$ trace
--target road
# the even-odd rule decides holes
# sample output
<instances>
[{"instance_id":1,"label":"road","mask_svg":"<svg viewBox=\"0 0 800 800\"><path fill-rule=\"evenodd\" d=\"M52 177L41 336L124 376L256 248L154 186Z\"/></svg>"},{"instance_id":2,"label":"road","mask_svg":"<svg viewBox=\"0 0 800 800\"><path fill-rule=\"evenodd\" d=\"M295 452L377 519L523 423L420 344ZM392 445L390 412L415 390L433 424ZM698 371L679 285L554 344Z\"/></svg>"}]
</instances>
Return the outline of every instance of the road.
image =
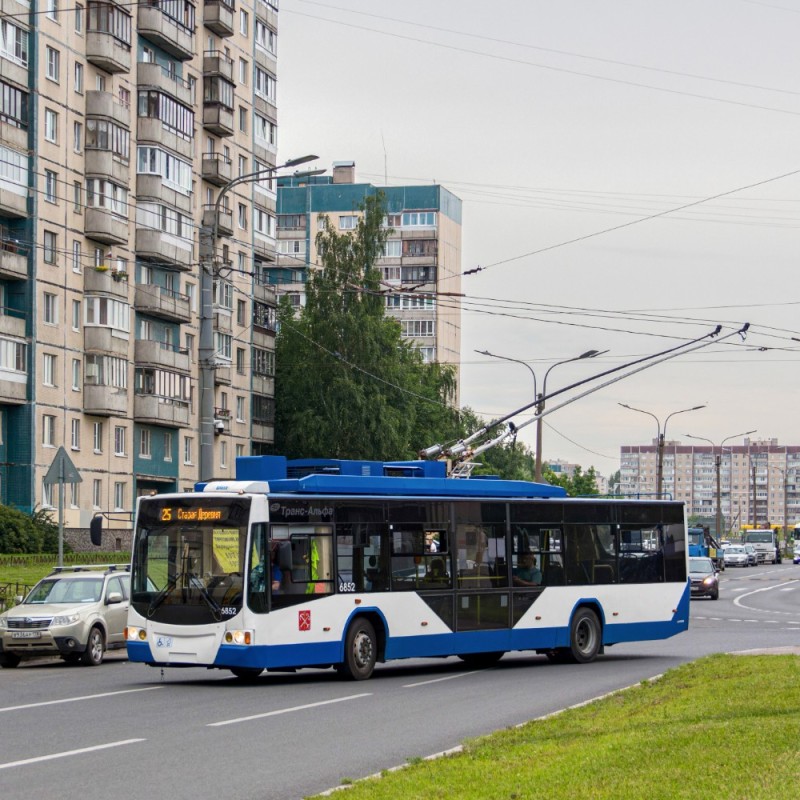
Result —
<instances>
[{"instance_id":1,"label":"road","mask_svg":"<svg viewBox=\"0 0 800 800\"><path fill-rule=\"evenodd\" d=\"M235 800L293 800L419 757L452 748L465 739L507 727L646 679L684 662L709 653L800 645L800 566L785 564L723 572L720 601L693 600L691 630L671 640L617 645L591 665L551 665L545 658L529 654L508 654L494 669L471 670L455 659L405 661L379 666L371 682L344 682L331 671L305 671L295 674L264 674L254 685L243 684L224 672L193 669L164 671L126 662L123 654L112 654L100 668L70 667L56 660L31 663L0 673L0 722L4 723L0 761L0 793L16 800L48 798L66 790L78 792L83 800L139 800L143 797L200 800L223 797Z\"/></svg>"}]
</instances>

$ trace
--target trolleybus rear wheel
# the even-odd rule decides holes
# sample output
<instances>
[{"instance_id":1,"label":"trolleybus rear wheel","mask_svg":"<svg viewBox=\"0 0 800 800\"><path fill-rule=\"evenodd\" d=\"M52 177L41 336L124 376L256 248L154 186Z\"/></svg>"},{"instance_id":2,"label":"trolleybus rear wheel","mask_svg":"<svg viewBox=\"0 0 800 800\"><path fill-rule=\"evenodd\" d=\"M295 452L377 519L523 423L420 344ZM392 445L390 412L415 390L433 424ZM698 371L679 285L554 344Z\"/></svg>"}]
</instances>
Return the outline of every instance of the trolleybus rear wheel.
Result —
<instances>
[{"instance_id":1,"label":"trolleybus rear wheel","mask_svg":"<svg viewBox=\"0 0 800 800\"><path fill-rule=\"evenodd\" d=\"M574 615L570 629L570 644L569 653L573 661L580 663L587 663L593 661L600 651L602 643L600 622L595 612L588 608L581 608Z\"/></svg>"}]
</instances>

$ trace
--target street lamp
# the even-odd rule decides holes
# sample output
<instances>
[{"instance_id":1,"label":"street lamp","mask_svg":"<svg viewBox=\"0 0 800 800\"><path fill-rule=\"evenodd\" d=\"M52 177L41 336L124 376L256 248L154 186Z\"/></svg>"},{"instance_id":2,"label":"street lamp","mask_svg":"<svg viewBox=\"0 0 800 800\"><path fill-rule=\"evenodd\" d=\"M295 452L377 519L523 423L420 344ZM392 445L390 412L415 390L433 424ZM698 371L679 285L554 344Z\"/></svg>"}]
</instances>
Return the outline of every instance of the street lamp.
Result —
<instances>
[{"instance_id":1,"label":"street lamp","mask_svg":"<svg viewBox=\"0 0 800 800\"><path fill-rule=\"evenodd\" d=\"M490 357L501 359L523 365L530 371L533 380L534 390L534 400L537 396L537 382L536 375L532 367L526 362L522 360L509 357L492 353L486 350L475 350L476 353Z\"/></svg>"},{"instance_id":2,"label":"street lamp","mask_svg":"<svg viewBox=\"0 0 800 800\"><path fill-rule=\"evenodd\" d=\"M211 225L203 225L200 234L200 285L201 303L199 345L200 369L200 442L199 477L202 482L213 479L214 401L214 376L213 283L215 275L216 249L219 232L219 219L222 200L230 190L243 183L254 182L279 170L298 166L317 159L317 155L306 155L298 158L290 159L282 164L239 176L222 186L214 204ZM321 174L325 170L317 170L302 175Z\"/></svg>"},{"instance_id":3,"label":"street lamp","mask_svg":"<svg viewBox=\"0 0 800 800\"><path fill-rule=\"evenodd\" d=\"M716 489L716 537L719 539L722 535L721 489L721 460L722 448L725 443L731 439L742 437L757 432L754 430L753 430L725 437L718 446L711 440L707 438L685 434L689 438L706 441L712 445L712 451L715 455ZM719 448L719 452L715 453L715 447Z\"/></svg>"},{"instance_id":4,"label":"street lamp","mask_svg":"<svg viewBox=\"0 0 800 800\"><path fill-rule=\"evenodd\" d=\"M585 359L596 357L606 351L589 350L575 357L559 361L551 365L545 373L542 385L542 392L538 395L537 410L536 450L535 471L535 481L540 482L542 478L542 445L543 431L541 415L545 407L547 377L554 368L563 364Z\"/></svg>"},{"instance_id":5,"label":"street lamp","mask_svg":"<svg viewBox=\"0 0 800 800\"><path fill-rule=\"evenodd\" d=\"M656 497L660 498L662 493L663 479L663 459L666 428L667 423L670 418L678 414L701 409L707 406L701 405L673 412L666 417L662 426L657 416L651 412L636 408L623 403L617 403L622 407L645 414L652 417L656 420L657 426L657 460L656 483Z\"/></svg>"}]
</instances>

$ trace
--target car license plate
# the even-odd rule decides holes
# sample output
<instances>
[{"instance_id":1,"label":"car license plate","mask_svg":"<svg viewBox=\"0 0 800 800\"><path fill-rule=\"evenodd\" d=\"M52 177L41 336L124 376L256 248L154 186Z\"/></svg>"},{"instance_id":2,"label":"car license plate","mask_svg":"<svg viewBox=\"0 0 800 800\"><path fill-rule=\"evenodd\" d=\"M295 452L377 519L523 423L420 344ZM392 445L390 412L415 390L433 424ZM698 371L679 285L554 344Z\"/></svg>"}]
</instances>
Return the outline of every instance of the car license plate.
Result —
<instances>
[{"instance_id":1,"label":"car license plate","mask_svg":"<svg viewBox=\"0 0 800 800\"><path fill-rule=\"evenodd\" d=\"M11 634L11 639L28 639L41 638L41 631L16 631Z\"/></svg>"},{"instance_id":2,"label":"car license plate","mask_svg":"<svg viewBox=\"0 0 800 800\"><path fill-rule=\"evenodd\" d=\"M169 636L157 636L155 640L156 646L159 648L171 648L173 645L173 637Z\"/></svg>"}]
</instances>

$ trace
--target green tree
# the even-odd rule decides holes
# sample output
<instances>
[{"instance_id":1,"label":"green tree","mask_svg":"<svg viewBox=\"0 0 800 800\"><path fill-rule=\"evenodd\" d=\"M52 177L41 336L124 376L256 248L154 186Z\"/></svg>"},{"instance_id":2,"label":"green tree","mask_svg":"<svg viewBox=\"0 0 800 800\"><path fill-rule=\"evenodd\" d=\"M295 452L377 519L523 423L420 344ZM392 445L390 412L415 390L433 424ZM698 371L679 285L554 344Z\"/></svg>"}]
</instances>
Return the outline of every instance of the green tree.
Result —
<instances>
[{"instance_id":1,"label":"green tree","mask_svg":"<svg viewBox=\"0 0 800 800\"><path fill-rule=\"evenodd\" d=\"M282 301L278 315L279 327L276 343L276 452L291 457L361 458L383 460L414 458L419 449L441 439L459 437L459 414L447 404L454 394L455 378L451 367L423 363L420 354L402 339L399 323L384 314L385 301L375 266L389 232L383 226L384 212L382 195L366 197L355 231L340 234L329 225L318 233L317 244L323 269L313 271L306 285L306 304L297 318L287 301Z\"/></svg>"},{"instance_id":2,"label":"green tree","mask_svg":"<svg viewBox=\"0 0 800 800\"><path fill-rule=\"evenodd\" d=\"M581 467L577 466L571 478L565 474L557 474L545 467L543 470L543 477L546 482L555 485L561 486L566 489L568 496L585 496L598 494L596 483L596 472L594 467L590 467L588 471L584 474Z\"/></svg>"},{"instance_id":3,"label":"green tree","mask_svg":"<svg viewBox=\"0 0 800 800\"><path fill-rule=\"evenodd\" d=\"M10 506L0 505L0 553L6 554L23 553L56 553L58 549L58 526L53 521L48 511L44 509L36 509L31 515ZM65 542L64 547L67 553L70 549Z\"/></svg>"}]
</instances>

